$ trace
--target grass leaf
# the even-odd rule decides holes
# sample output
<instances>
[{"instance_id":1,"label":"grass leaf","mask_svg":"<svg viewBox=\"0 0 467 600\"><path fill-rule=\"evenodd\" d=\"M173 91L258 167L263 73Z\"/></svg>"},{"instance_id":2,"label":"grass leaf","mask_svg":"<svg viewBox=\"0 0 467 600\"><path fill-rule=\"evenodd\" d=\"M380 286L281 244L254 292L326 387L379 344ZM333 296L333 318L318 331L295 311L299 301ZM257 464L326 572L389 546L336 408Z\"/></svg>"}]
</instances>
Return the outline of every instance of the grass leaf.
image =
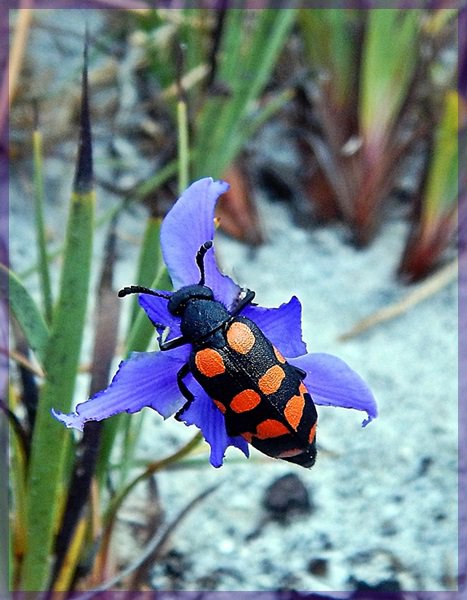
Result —
<instances>
[{"instance_id":1,"label":"grass leaf","mask_svg":"<svg viewBox=\"0 0 467 600\"><path fill-rule=\"evenodd\" d=\"M221 44L217 78L217 82L228 87L226 94L209 94L196 119L196 130L193 137L194 152L193 157L193 175L195 179L202 176L220 177L234 159L239 150L252 135L253 129L244 125L254 114L254 102L262 92L266 84L296 17L296 11L292 9L266 9L258 11L249 11L231 10L227 12Z\"/></svg>"},{"instance_id":2,"label":"grass leaf","mask_svg":"<svg viewBox=\"0 0 467 600\"><path fill-rule=\"evenodd\" d=\"M356 40L352 30L357 14L354 10L330 9L301 9L299 15L299 22L307 56L312 69L326 79L326 86L335 109L345 110L348 102L352 102L355 94L355 81L357 69L357 53Z\"/></svg>"},{"instance_id":3,"label":"grass leaf","mask_svg":"<svg viewBox=\"0 0 467 600\"><path fill-rule=\"evenodd\" d=\"M43 169L42 160L42 135L37 126L33 133L33 150L34 172L35 206L35 216L36 236L38 249L39 265L39 274L41 286L42 299L46 321L50 323L52 319L52 294L48 261L43 209L44 197Z\"/></svg>"},{"instance_id":4,"label":"grass leaf","mask_svg":"<svg viewBox=\"0 0 467 600\"><path fill-rule=\"evenodd\" d=\"M379 9L369 11L366 35L363 50L363 60L361 74L359 110L361 129L364 138L368 156L374 157L384 151L388 135L396 120L406 96L413 74L418 52L420 20L420 10Z\"/></svg>"},{"instance_id":5,"label":"grass leaf","mask_svg":"<svg viewBox=\"0 0 467 600\"><path fill-rule=\"evenodd\" d=\"M66 235L64 258L57 304L55 308L50 333L44 354L44 367L46 378L40 394L37 415L33 434L28 479L28 497L26 531L27 552L23 565L20 589L27 591L46 590L50 583L51 552L63 501L66 457L71 439L71 433L52 418L50 412L52 408L68 413L71 408L80 354L87 303L91 267L95 198L92 188L92 151L87 90L87 53L85 48L85 63L83 71L83 86L79 149L73 194L71 200Z\"/></svg>"},{"instance_id":6,"label":"grass leaf","mask_svg":"<svg viewBox=\"0 0 467 600\"><path fill-rule=\"evenodd\" d=\"M35 353L41 364L43 364L46 345L49 337L49 330L47 325L39 308L30 294L19 278L10 270L5 265L0 265L1 293L6 297L8 293L9 305L21 328L30 347Z\"/></svg>"}]
</instances>

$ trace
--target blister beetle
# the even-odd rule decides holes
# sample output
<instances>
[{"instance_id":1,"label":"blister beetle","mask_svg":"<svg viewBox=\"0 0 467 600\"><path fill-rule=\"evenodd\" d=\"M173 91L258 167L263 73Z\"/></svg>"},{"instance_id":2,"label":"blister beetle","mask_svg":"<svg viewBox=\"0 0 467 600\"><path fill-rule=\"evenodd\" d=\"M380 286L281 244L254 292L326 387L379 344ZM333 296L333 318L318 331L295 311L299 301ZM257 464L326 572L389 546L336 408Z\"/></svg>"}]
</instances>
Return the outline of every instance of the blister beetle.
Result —
<instances>
[{"instance_id":1,"label":"blister beetle","mask_svg":"<svg viewBox=\"0 0 467 600\"><path fill-rule=\"evenodd\" d=\"M167 309L173 316L180 317L181 336L159 341L160 351L167 351L189 343L192 348L188 362L182 366L177 375L178 387L187 401L175 417L183 420L183 413L195 397L183 381L190 371L224 416L228 436L241 436L257 449L270 457L283 459L307 467L313 466L316 458L316 436L317 414L315 406L304 382L306 373L288 362L252 320L239 314L247 305L254 302L255 293L250 290L243 290L234 308L230 311L220 302L216 300L212 289L205 285L204 257L212 246L212 241L206 241L198 250L196 260L200 273L199 283L182 287L170 295L140 286L124 287L119 293L120 297L135 293L148 294L168 299ZM164 328L164 323L153 323L158 328Z\"/></svg>"}]
</instances>

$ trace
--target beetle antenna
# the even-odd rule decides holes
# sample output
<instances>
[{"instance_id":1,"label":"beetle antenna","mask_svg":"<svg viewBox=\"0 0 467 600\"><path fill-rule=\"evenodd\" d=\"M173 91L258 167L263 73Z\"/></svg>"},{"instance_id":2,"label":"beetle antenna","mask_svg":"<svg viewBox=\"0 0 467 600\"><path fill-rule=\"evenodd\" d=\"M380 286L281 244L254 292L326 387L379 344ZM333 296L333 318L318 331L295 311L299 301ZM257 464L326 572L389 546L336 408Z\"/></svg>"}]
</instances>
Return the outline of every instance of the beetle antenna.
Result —
<instances>
[{"instance_id":1,"label":"beetle antenna","mask_svg":"<svg viewBox=\"0 0 467 600\"><path fill-rule=\"evenodd\" d=\"M200 280L198 285L205 285L205 273L204 258L208 250L213 246L213 242L209 240L202 244L197 253L196 258L196 262L200 272Z\"/></svg>"},{"instance_id":2,"label":"beetle antenna","mask_svg":"<svg viewBox=\"0 0 467 600\"><path fill-rule=\"evenodd\" d=\"M143 293L158 297L164 298L168 300L170 299L170 295L167 295L145 287L137 285L133 285L131 286L127 286L118 291L118 296L121 298L128 295L132 294L136 294Z\"/></svg>"}]
</instances>

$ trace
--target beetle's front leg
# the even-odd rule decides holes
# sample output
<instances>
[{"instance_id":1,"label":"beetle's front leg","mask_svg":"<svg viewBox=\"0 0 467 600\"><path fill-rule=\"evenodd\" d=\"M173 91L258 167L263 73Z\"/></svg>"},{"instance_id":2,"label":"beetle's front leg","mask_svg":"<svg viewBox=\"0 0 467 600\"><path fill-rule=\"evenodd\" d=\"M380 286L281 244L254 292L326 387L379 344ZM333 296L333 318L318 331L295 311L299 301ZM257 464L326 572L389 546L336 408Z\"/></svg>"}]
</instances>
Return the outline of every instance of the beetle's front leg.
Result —
<instances>
[{"instance_id":1,"label":"beetle's front leg","mask_svg":"<svg viewBox=\"0 0 467 600\"><path fill-rule=\"evenodd\" d=\"M177 374L177 383L181 393L185 397L187 401L182 407L175 415L175 419L181 421L181 414L189 407L191 403L194 399L194 395L192 393L188 388L184 382L183 379L187 376L190 371L189 364L185 363L179 370Z\"/></svg>"},{"instance_id":2,"label":"beetle's front leg","mask_svg":"<svg viewBox=\"0 0 467 600\"><path fill-rule=\"evenodd\" d=\"M165 351L173 349L186 344L190 342L183 336L179 336L170 340L163 340L159 341L159 347L161 351Z\"/></svg>"}]
</instances>

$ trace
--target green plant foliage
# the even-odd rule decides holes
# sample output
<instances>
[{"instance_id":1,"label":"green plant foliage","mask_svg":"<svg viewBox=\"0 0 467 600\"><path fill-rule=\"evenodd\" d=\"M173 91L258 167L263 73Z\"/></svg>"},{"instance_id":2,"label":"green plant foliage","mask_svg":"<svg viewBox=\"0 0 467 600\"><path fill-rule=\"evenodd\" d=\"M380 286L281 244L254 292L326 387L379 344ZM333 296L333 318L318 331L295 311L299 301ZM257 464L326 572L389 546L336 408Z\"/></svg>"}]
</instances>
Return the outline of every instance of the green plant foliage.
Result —
<instances>
[{"instance_id":1,"label":"green plant foliage","mask_svg":"<svg viewBox=\"0 0 467 600\"><path fill-rule=\"evenodd\" d=\"M330 98L336 109L346 110L349 102L354 99L355 85L357 73L358 12L353 10L329 9L301 9L299 15L300 30L303 38L307 58L317 78L323 78L329 87Z\"/></svg>"},{"instance_id":2,"label":"green plant foliage","mask_svg":"<svg viewBox=\"0 0 467 600\"><path fill-rule=\"evenodd\" d=\"M46 589L49 575L49 557L63 493L65 461L71 434L50 420L50 410L57 406L63 411L71 408L82 340L87 301L91 261L94 203L94 193L81 195L74 194L71 202L70 213L60 291L44 356L44 367L46 379L41 389L33 438L29 471L27 517L27 552L23 569L22 588L26 591Z\"/></svg>"},{"instance_id":3,"label":"green plant foliage","mask_svg":"<svg viewBox=\"0 0 467 600\"><path fill-rule=\"evenodd\" d=\"M40 268L39 271L41 285L42 299L47 322L50 322L52 318L52 295L49 268L47 257L46 238L44 223L43 207L44 197L44 190L42 156L42 135L37 127L33 134L34 179L35 197L35 209L36 233Z\"/></svg>"},{"instance_id":4,"label":"green plant foliage","mask_svg":"<svg viewBox=\"0 0 467 600\"><path fill-rule=\"evenodd\" d=\"M246 141L254 132L258 116L255 102L266 84L296 17L296 13L293 9L281 10L261 10L253 13L233 10L227 12L225 19L225 29L221 42L219 63L215 81L218 85L225 86L225 95L216 95L208 90L208 94L197 117L193 141L195 156L193 162L193 177L198 178L208 174L218 178L232 162Z\"/></svg>"},{"instance_id":5,"label":"green plant foliage","mask_svg":"<svg viewBox=\"0 0 467 600\"><path fill-rule=\"evenodd\" d=\"M27 289L21 281L11 270L7 269L4 265L0 265L0 270L2 273L2 281L4 281L8 289L10 307L17 320L30 347L43 365L46 347L49 337L49 330L41 311Z\"/></svg>"},{"instance_id":6,"label":"green plant foliage","mask_svg":"<svg viewBox=\"0 0 467 600\"><path fill-rule=\"evenodd\" d=\"M361 129L368 158L370 162L378 158L378 154L384 151L407 94L409 86L412 80L418 52L421 11L417 10L379 9L368 12L367 27L364 45L362 51L362 61L359 110Z\"/></svg>"},{"instance_id":7,"label":"green plant foliage","mask_svg":"<svg viewBox=\"0 0 467 600\"><path fill-rule=\"evenodd\" d=\"M85 46L79 149L74 187L70 203L62 270L57 303L53 310L49 334L44 344L42 331L44 381L40 391L32 436L27 478L24 531L26 552L20 575L20 589L27 591L46 590L50 584L51 555L64 495L64 485L68 478L67 469L71 438L71 434L51 421L50 414L51 409L58 406L61 410L69 410L72 404L83 336L88 299L93 242L95 197L92 187L92 151L87 90L87 46ZM16 295L24 301L25 296L16 285ZM41 194L36 194L36 201L41 202Z\"/></svg>"},{"instance_id":8,"label":"green plant foliage","mask_svg":"<svg viewBox=\"0 0 467 600\"><path fill-rule=\"evenodd\" d=\"M150 67L163 90L174 122L177 121L178 98L174 84L182 75L177 69L174 49L179 43L184 45L183 77L191 129L190 157L191 165L191 180L207 175L220 178L262 121L266 112L270 115L272 106L275 111L287 98L282 95L278 105L276 96L260 107L258 100L270 77L296 18L295 9L263 10L227 10L223 13L206 10L151 11L148 15L138 17L138 24L147 35L147 50Z\"/></svg>"},{"instance_id":9,"label":"green plant foliage","mask_svg":"<svg viewBox=\"0 0 467 600\"><path fill-rule=\"evenodd\" d=\"M442 117L436 131L432 154L429 168L429 172L423 204L423 219L429 223L449 212L457 205L458 182L458 95L454 90L445 95Z\"/></svg>"},{"instance_id":10,"label":"green plant foliage","mask_svg":"<svg viewBox=\"0 0 467 600\"><path fill-rule=\"evenodd\" d=\"M420 9L381 9L367 11L317 10L301 10L299 22L309 64L310 79L304 86L309 107L309 114L302 125L305 148L310 148L311 166L305 161L304 170L313 174L306 181L308 193L316 208L317 217L323 220L339 218L349 223L355 244L363 247L372 240L382 220L382 207L393 188L398 171L417 141L428 133L427 107L431 105L433 112L452 80L452 70L438 57L444 44L449 50L453 14L451 10L427 11ZM453 193L443 189L440 176L433 173L443 171L450 181L454 181L453 163L447 164L451 158L441 159L441 150L436 162L446 161L443 167L434 165L428 190L423 193L421 219L438 208L439 203L450 203ZM452 150L446 146L442 152L444 157L452 157ZM442 74L442 83L434 81L435 73Z\"/></svg>"},{"instance_id":11,"label":"green plant foliage","mask_svg":"<svg viewBox=\"0 0 467 600\"><path fill-rule=\"evenodd\" d=\"M458 166L459 158L458 123L459 96L456 91L452 90L446 94L441 118L435 131L431 154L424 185L420 193L420 206L419 215L413 226L399 266L399 274L412 281L422 278L439 262L442 252L448 245L457 227L457 218L459 194Z\"/></svg>"}]
</instances>

